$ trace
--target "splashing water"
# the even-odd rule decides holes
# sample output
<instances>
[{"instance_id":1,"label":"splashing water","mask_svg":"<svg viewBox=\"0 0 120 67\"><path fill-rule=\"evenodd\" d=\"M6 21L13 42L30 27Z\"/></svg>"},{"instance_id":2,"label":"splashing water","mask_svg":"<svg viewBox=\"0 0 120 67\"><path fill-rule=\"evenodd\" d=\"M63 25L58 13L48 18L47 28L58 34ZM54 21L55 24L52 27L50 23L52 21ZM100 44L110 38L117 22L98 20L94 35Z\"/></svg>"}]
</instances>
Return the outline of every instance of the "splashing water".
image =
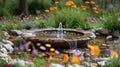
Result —
<instances>
[{"instance_id":1,"label":"splashing water","mask_svg":"<svg viewBox=\"0 0 120 67\"><path fill-rule=\"evenodd\" d=\"M57 32L57 37L59 38L63 38L63 32L62 23L60 21L59 26Z\"/></svg>"}]
</instances>

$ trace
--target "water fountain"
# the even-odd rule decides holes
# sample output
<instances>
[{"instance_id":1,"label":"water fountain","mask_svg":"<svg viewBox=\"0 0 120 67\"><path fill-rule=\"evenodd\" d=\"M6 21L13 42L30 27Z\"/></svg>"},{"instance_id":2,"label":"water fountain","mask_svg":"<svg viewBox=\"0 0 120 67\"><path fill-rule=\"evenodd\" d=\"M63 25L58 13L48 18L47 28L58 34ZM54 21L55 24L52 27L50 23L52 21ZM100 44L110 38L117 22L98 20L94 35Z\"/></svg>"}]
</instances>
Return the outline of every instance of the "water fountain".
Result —
<instances>
[{"instance_id":1,"label":"water fountain","mask_svg":"<svg viewBox=\"0 0 120 67\"><path fill-rule=\"evenodd\" d=\"M19 35L23 35L22 38L23 37L27 38L27 40L32 42L34 44L41 43L44 47L46 43L47 43L51 44L53 48L60 49L72 49L79 48L83 48L87 47L87 42L91 40L92 38L96 38L95 37L94 33L88 31L73 29L62 28L62 23L60 23L58 28L49 28L41 29L27 30L23 32L21 31L23 30L19 30L20 34L18 34L16 30L13 31L16 32L18 36ZM25 34L28 36L24 36L23 34ZM34 36L31 35L34 34Z\"/></svg>"}]
</instances>

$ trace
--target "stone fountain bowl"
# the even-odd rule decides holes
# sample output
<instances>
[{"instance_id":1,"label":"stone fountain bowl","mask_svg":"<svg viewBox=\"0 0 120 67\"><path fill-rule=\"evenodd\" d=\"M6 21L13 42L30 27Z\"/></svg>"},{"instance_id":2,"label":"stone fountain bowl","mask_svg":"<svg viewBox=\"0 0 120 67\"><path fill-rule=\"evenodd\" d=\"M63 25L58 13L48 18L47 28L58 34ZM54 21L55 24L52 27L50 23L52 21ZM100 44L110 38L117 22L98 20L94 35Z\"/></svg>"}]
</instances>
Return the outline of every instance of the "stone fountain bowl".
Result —
<instances>
[{"instance_id":1,"label":"stone fountain bowl","mask_svg":"<svg viewBox=\"0 0 120 67\"><path fill-rule=\"evenodd\" d=\"M40 29L32 30L27 31L29 30L25 31L28 32L31 34L31 33L35 35L36 36L31 37L30 35L30 37L28 36L26 37L28 41L30 41L34 44L35 44L36 48L38 46L36 44L39 43L44 46L46 45L44 44L51 44L53 48L60 49L67 49L76 48L74 47L79 48L86 48L87 46L87 42L96 37L94 34L94 33L88 31L73 29L67 29L63 28L63 38L59 38L57 37L58 33L58 28L48 28L44 29ZM21 36L24 37L26 36Z\"/></svg>"}]
</instances>

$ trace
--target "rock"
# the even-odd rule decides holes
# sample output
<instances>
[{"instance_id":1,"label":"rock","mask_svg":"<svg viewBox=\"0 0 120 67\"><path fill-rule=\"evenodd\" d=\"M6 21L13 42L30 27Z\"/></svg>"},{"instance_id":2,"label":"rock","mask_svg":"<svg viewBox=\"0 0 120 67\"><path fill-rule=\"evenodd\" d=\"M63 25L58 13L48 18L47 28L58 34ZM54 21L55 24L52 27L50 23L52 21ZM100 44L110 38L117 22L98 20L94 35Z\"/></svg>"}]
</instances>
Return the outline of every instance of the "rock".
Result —
<instances>
[{"instance_id":1,"label":"rock","mask_svg":"<svg viewBox=\"0 0 120 67\"><path fill-rule=\"evenodd\" d=\"M52 63L51 65L50 63L50 67L66 67L60 64L56 64Z\"/></svg>"},{"instance_id":2,"label":"rock","mask_svg":"<svg viewBox=\"0 0 120 67\"><path fill-rule=\"evenodd\" d=\"M0 58L4 60L8 63L12 61L11 57L8 55L0 52Z\"/></svg>"},{"instance_id":3,"label":"rock","mask_svg":"<svg viewBox=\"0 0 120 67\"><path fill-rule=\"evenodd\" d=\"M11 36L7 33L9 32L3 31L3 35L4 39L9 39L10 37Z\"/></svg>"},{"instance_id":4,"label":"rock","mask_svg":"<svg viewBox=\"0 0 120 67\"><path fill-rule=\"evenodd\" d=\"M12 53L13 49L14 50L12 46L14 45L11 41L7 40L2 40L2 42L0 42L0 52L1 52L5 54Z\"/></svg>"},{"instance_id":5,"label":"rock","mask_svg":"<svg viewBox=\"0 0 120 67\"><path fill-rule=\"evenodd\" d=\"M20 30L12 30L10 34L16 36L18 36L22 34L23 32Z\"/></svg>"},{"instance_id":6,"label":"rock","mask_svg":"<svg viewBox=\"0 0 120 67\"><path fill-rule=\"evenodd\" d=\"M27 33L22 33L22 36L25 37L35 37L36 35L30 32L30 33L25 32Z\"/></svg>"},{"instance_id":7,"label":"rock","mask_svg":"<svg viewBox=\"0 0 120 67\"><path fill-rule=\"evenodd\" d=\"M120 33L118 32L120 31L114 31L113 33L113 37L118 38L119 38Z\"/></svg>"},{"instance_id":8,"label":"rock","mask_svg":"<svg viewBox=\"0 0 120 67\"><path fill-rule=\"evenodd\" d=\"M109 30L107 29L99 29L95 31L101 35L109 35Z\"/></svg>"}]
</instances>

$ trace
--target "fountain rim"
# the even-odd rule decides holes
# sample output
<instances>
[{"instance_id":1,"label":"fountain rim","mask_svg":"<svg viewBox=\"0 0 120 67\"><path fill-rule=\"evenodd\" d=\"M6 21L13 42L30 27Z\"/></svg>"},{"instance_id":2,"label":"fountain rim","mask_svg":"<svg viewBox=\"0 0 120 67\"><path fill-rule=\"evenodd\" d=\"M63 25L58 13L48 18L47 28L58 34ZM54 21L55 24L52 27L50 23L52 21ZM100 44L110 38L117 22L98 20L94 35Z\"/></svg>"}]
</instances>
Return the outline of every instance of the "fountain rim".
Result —
<instances>
[{"instance_id":1,"label":"fountain rim","mask_svg":"<svg viewBox=\"0 0 120 67\"><path fill-rule=\"evenodd\" d=\"M75 29L63 28L63 30L68 31L73 31L84 34L81 36L86 36L83 38L78 39L76 38L72 39L68 39L62 38L63 39L59 38L46 38L44 39L43 37L43 40L57 40L61 41L59 40L64 41L62 40L67 41L80 40L88 40L92 39L96 37L94 33L89 31L82 30L78 29ZM33 33L41 31L45 31L48 30L46 31L52 30L50 31L55 30L56 30L57 32L58 28L43 28L41 29L37 29L33 30L32 34ZM28 31L29 33L29 30ZM89 35L88 36L88 34L89 34Z\"/></svg>"}]
</instances>

